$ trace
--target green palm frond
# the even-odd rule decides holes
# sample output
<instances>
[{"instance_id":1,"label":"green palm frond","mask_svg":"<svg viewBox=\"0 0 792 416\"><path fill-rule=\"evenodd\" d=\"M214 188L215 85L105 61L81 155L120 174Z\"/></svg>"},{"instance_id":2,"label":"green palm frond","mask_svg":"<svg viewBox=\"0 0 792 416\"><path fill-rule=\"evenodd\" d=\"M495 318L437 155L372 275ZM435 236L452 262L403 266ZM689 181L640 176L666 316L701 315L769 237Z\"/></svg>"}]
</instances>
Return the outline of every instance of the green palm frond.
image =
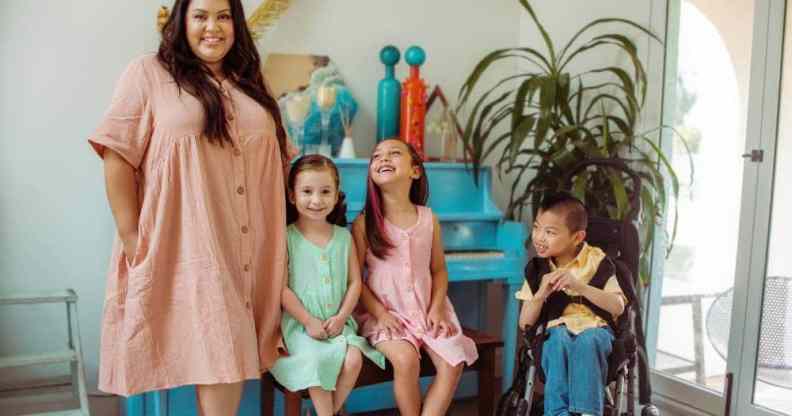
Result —
<instances>
[{"instance_id":1,"label":"green palm frond","mask_svg":"<svg viewBox=\"0 0 792 416\"><path fill-rule=\"evenodd\" d=\"M639 194L640 210L636 215L639 222L643 254L648 253L655 234L666 216L665 208L679 197L679 179L669 160L653 137L667 126L661 126L642 132L637 130L647 93L647 76L636 42L629 34L635 34L659 42L659 38L648 29L627 19L615 18L596 19L582 27L560 48L556 45L528 0L518 0L541 36L541 46L497 49L487 54L474 68L461 87L458 97L457 116L466 108L470 107L462 138L467 157L475 171L490 160L499 177L512 179L506 213L511 219L524 220L530 215L544 192L561 189L568 184L561 183L573 167L588 159L601 158L620 159L639 174L641 185ZM594 215L621 219L631 214L630 201L636 191L630 179L611 167L582 171L574 177L569 191L585 201ZM521 71L498 80L490 86L482 86L484 77L495 63L503 60L518 60ZM625 57L624 64L593 67L580 65L580 58L602 52L607 49L617 51ZM678 215L674 213L668 240L668 250L673 246ZM648 261L644 255L641 262L641 278L648 279ZM570 68L585 67L578 73L571 73ZM603 28L616 29L603 34Z\"/></svg>"}]
</instances>

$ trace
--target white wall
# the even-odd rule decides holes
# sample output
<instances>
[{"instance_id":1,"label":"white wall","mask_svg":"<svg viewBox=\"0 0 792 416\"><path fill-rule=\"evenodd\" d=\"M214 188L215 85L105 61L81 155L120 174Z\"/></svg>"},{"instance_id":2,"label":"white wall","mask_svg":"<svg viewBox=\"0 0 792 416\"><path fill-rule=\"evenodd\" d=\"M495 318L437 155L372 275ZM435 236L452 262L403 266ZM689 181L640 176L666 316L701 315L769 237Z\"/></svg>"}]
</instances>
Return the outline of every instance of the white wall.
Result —
<instances>
[{"instance_id":1,"label":"white wall","mask_svg":"<svg viewBox=\"0 0 792 416\"><path fill-rule=\"evenodd\" d=\"M54 0L2 0L0 8L0 166L0 291L74 287L80 294L80 320L91 385L95 383L100 318L107 262L114 228L104 194L100 160L93 155L85 141L108 104L115 81L129 60L142 53L156 49L155 15L161 1L109 2L101 0L80 0L80 5ZM395 44L403 51L411 44L420 44L428 53L422 76L429 85L440 84L453 102L460 86L477 61L494 48L539 43L516 0L447 0L427 2L421 0L389 1L297 1L262 43L262 51L319 53L330 55L340 68L362 108L354 127L359 152L366 155L374 144L376 86L384 71L377 57L384 44ZM555 38L567 39L569 31L596 16L624 16L648 25L653 2L622 0L592 2L558 0L551 2L533 2ZM0 354L53 348L55 329L61 327L61 308L40 310L29 316L19 308L0 311ZM492 76L499 77L515 69L507 64ZM407 69L402 60L396 76L403 77ZM496 201L503 207L504 197L499 186ZM248 11L259 1L245 0ZM650 108L658 107L659 99L649 103ZM593 61L612 58L592 56Z\"/></svg>"},{"instance_id":2,"label":"white wall","mask_svg":"<svg viewBox=\"0 0 792 416\"><path fill-rule=\"evenodd\" d=\"M156 49L155 16L161 1L114 2L83 0L78 9L71 3L52 0L3 0L0 6L2 97L0 108L0 230L0 291L33 290L74 287L80 295L80 315L90 382L95 383L99 329L106 270L114 228L104 194L101 164L85 141L108 105L114 84L126 64L135 56ZM448 0L428 4L418 0L404 2L296 2L266 39L265 50L330 54L340 67L363 107L354 129L365 155L373 145L377 83L384 73L378 58L379 48L391 42L403 50L414 42L423 46L429 55L423 76L429 84L440 83L452 98L475 61L492 46L514 44L518 36L518 8L511 0L500 0L488 4L484 21L480 2ZM36 308L32 314L22 314L28 309L16 308L0 311L0 354L53 348L61 323L62 308ZM412 18L414 8L425 9L424 17ZM258 1L246 1L249 11ZM401 64L397 76L404 76L405 68ZM472 36L471 26L483 35Z\"/></svg>"},{"instance_id":3,"label":"white wall","mask_svg":"<svg viewBox=\"0 0 792 416\"><path fill-rule=\"evenodd\" d=\"M104 195L99 161L88 149L86 138L108 104L113 84L129 60L142 53L157 7L144 7L144 2L83 1L78 8L73 2L53 1L4 0L0 5L0 143L0 230L0 292L74 287L81 297L79 306L86 357L94 374L98 344L98 332L105 274L113 228ZM65 323L64 307L0 308L0 354L23 351L42 351L62 348Z\"/></svg>"}]
</instances>

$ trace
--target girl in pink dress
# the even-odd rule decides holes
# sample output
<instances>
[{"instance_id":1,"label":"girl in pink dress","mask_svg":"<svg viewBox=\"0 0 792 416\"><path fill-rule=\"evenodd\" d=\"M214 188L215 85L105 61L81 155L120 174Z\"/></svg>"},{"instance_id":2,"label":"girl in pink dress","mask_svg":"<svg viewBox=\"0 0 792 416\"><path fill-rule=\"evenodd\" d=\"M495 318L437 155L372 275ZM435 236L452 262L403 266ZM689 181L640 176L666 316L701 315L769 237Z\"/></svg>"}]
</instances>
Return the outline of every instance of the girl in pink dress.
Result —
<instances>
[{"instance_id":1,"label":"girl in pink dress","mask_svg":"<svg viewBox=\"0 0 792 416\"><path fill-rule=\"evenodd\" d=\"M470 365L478 358L474 342L464 335L453 307L447 297L448 279L438 218L425 206L428 196L428 185L421 159L412 147L397 138L381 142L375 149L369 165L367 198L363 214L353 223L353 234L361 265L368 267L368 278L361 294L361 300L366 312L359 316L361 332L392 364L394 371L394 395L402 416L445 415L463 370L463 363ZM438 371L421 407L419 383L421 347L427 352Z\"/></svg>"}]
</instances>

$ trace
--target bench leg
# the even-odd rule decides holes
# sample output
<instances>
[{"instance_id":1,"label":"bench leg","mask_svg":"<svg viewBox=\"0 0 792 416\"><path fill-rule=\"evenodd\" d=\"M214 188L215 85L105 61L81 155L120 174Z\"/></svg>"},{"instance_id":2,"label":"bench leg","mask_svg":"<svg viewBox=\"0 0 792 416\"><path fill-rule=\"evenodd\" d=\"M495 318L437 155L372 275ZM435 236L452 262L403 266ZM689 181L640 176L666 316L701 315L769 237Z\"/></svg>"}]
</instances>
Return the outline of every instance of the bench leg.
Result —
<instances>
[{"instance_id":1,"label":"bench leg","mask_svg":"<svg viewBox=\"0 0 792 416\"><path fill-rule=\"evenodd\" d=\"M284 392L285 404L285 416L301 416L301 401L302 401L300 393L286 391Z\"/></svg>"},{"instance_id":2,"label":"bench leg","mask_svg":"<svg viewBox=\"0 0 792 416\"><path fill-rule=\"evenodd\" d=\"M274 387L273 380L271 374L267 373L262 375L261 380L261 389L260 393L261 397L261 412L260 412L262 416L274 416Z\"/></svg>"},{"instance_id":3,"label":"bench leg","mask_svg":"<svg viewBox=\"0 0 792 416\"><path fill-rule=\"evenodd\" d=\"M495 383L495 348L488 348L481 351L478 360L478 380L479 396L478 400L479 406L479 416L493 416L495 408L495 401L499 391L498 387Z\"/></svg>"}]
</instances>

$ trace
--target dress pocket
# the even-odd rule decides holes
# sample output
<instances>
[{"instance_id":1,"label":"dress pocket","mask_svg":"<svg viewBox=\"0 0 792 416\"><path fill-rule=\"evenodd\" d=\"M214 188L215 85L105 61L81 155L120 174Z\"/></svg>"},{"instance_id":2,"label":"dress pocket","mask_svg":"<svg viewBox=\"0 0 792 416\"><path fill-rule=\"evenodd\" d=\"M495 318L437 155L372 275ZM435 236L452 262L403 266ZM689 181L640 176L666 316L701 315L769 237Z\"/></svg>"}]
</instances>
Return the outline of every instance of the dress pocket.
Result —
<instances>
[{"instance_id":1,"label":"dress pocket","mask_svg":"<svg viewBox=\"0 0 792 416\"><path fill-rule=\"evenodd\" d=\"M135 250L131 259L127 256L125 251L123 249L121 254L124 260L127 267L127 270L131 271L141 263L143 255L147 250L148 243L147 239L144 235L144 230L139 225L138 230L138 241Z\"/></svg>"}]
</instances>

